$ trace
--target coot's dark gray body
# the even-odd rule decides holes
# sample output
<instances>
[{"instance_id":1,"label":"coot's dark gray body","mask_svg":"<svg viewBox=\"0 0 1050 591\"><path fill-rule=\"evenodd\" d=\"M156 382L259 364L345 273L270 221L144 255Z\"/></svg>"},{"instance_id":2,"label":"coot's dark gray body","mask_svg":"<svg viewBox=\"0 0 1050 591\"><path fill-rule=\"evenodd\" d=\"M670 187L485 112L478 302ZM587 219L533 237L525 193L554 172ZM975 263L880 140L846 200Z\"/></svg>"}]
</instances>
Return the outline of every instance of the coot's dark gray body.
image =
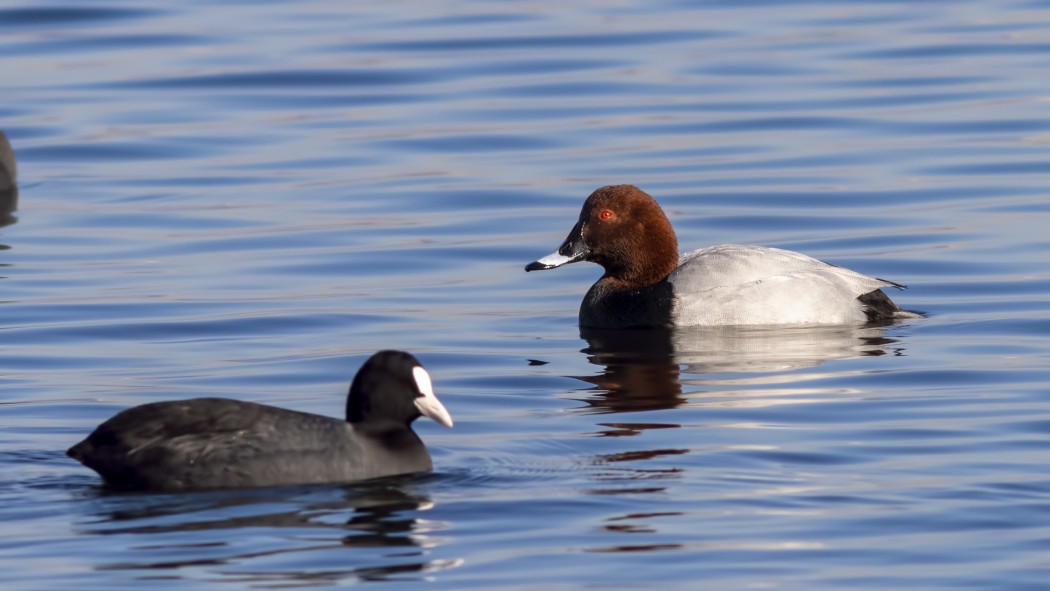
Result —
<instances>
[{"instance_id":1,"label":"coot's dark gray body","mask_svg":"<svg viewBox=\"0 0 1050 591\"><path fill-rule=\"evenodd\" d=\"M99 426L88 438L71 448L67 454L96 471L113 488L136 490L179 490L350 481L431 470L432 465L428 450L409 424L423 414L450 427L452 420L433 394L429 378L415 357L403 352L385 351L372 356L354 378L347 401L347 421L254 403L218 398L206 398L145 404L123 411Z\"/></svg>"}]
</instances>

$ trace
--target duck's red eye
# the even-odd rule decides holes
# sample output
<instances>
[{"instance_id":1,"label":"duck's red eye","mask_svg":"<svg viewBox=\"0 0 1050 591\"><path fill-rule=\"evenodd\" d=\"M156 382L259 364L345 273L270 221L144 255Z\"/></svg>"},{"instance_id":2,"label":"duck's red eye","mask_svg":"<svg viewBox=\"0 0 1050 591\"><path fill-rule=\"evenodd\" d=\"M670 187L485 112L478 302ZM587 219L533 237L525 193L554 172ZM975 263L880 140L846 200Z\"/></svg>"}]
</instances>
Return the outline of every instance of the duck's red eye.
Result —
<instances>
[{"instance_id":1,"label":"duck's red eye","mask_svg":"<svg viewBox=\"0 0 1050 591\"><path fill-rule=\"evenodd\" d=\"M604 219L608 219L612 217L614 213L610 210L605 209L601 212L599 217L604 220Z\"/></svg>"}]
</instances>

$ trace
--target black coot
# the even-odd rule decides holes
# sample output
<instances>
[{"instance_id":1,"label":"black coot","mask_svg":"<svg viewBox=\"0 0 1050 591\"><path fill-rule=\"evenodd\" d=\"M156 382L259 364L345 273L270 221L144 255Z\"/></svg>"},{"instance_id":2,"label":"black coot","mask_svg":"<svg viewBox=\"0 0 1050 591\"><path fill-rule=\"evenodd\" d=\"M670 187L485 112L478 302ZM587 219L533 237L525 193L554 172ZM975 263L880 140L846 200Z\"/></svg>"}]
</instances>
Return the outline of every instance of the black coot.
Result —
<instances>
[{"instance_id":1,"label":"black coot","mask_svg":"<svg viewBox=\"0 0 1050 591\"><path fill-rule=\"evenodd\" d=\"M451 428L453 420L434 394L429 376L413 355L398 351L382 351L373 355L359 370L350 387L344 420L223 398L206 398L145 404L122 411L99 426L90 436L68 450L67 454L99 473L109 487L127 490L180 490L350 481L431 470L430 454L410 424L423 415Z\"/></svg>"}]
</instances>

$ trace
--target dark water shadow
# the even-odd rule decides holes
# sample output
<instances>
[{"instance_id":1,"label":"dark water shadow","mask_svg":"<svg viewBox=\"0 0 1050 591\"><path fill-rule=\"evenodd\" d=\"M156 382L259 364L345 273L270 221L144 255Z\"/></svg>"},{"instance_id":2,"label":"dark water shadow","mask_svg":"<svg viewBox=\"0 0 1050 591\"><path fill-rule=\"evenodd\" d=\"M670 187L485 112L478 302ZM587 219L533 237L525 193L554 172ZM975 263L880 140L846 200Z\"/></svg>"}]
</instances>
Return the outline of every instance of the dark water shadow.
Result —
<instances>
[{"instance_id":1,"label":"dark water shadow","mask_svg":"<svg viewBox=\"0 0 1050 591\"><path fill-rule=\"evenodd\" d=\"M641 329L629 330L581 329L581 336L589 345L581 351L588 355L588 361L602 368L595 376L573 376L594 385L583 400L589 412L609 413L669 409L684 403L682 374L706 374L761 373L778 375L836 360L883 355L893 351L899 354L901 349L889 347L897 341L887 337L883 326L822 326L818 327L696 327L680 329ZM635 429L629 424L615 424L618 431Z\"/></svg>"},{"instance_id":2,"label":"dark water shadow","mask_svg":"<svg viewBox=\"0 0 1050 591\"><path fill-rule=\"evenodd\" d=\"M435 544L417 514L434 507L429 495L420 488L420 476L401 476L347 485L319 485L214 491L174 494L135 494L111 493L99 488L89 491L91 509L78 534L131 539L137 551L126 553L142 559L97 564L97 570L172 571L203 566L224 580L282 586L317 585L349 580L404 580L420 573L456 566L459 561L436 561L428 558L424 549ZM303 552L324 552L323 568L288 570L251 567L257 559ZM268 545L238 543L261 528L290 530ZM354 549L344 560L331 561L333 550ZM175 571L146 577L182 578ZM185 532L195 532L191 542L186 542Z\"/></svg>"}]
</instances>

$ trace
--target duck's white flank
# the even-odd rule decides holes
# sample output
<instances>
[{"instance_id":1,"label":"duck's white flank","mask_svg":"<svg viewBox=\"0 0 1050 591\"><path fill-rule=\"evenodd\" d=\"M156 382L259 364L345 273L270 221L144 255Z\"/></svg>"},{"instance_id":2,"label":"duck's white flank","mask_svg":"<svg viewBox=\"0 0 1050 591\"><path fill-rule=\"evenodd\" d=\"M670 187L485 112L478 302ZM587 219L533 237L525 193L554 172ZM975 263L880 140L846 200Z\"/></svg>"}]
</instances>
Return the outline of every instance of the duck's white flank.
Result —
<instances>
[{"instance_id":1,"label":"duck's white flank","mask_svg":"<svg viewBox=\"0 0 1050 591\"><path fill-rule=\"evenodd\" d=\"M674 323L679 326L804 324L856 324L865 322L864 304L856 298L871 291L896 284L829 264L803 254L776 248L751 245L726 244L699 249L683 255L677 268L668 278L674 289Z\"/></svg>"}]
</instances>

